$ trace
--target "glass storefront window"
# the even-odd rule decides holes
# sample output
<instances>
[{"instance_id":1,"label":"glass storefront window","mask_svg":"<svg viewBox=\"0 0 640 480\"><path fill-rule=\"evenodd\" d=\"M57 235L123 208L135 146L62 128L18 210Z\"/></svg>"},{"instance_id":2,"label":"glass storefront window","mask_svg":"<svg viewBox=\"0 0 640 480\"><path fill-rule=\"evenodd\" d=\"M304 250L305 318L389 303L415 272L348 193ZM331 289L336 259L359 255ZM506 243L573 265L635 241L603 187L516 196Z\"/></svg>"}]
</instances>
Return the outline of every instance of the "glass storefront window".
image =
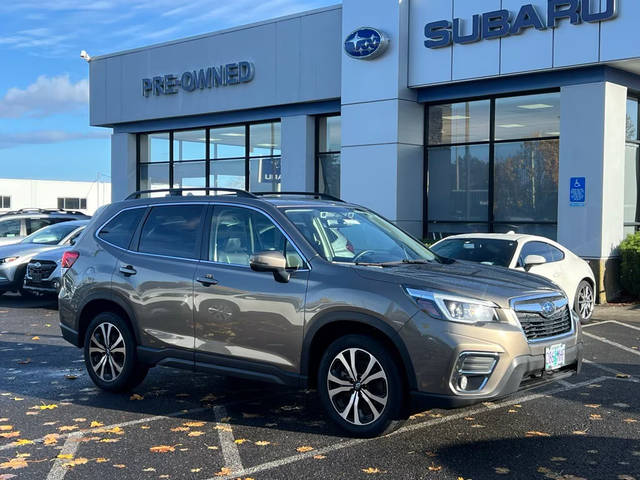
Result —
<instances>
[{"instance_id":1,"label":"glass storefront window","mask_svg":"<svg viewBox=\"0 0 640 480\"><path fill-rule=\"evenodd\" d=\"M440 145L479 142L488 141L490 136L490 100L475 101L451 104L436 105L429 108L428 123L428 145Z\"/></svg>"},{"instance_id":2,"label":"glass storefront window","mask_svg":"<svg viewBox=\"0 0 640 480\"><path fill-rule=\"evenodd\" d=\"M557 222L559 148L559 142L555 140L543 141L531 141L495 144L494 175L494 220L500 222L504 221L513 222Z\"/></svg>"},{"instance_id":3,"label":"glass storefront window","mask_svg":"<svg viewBox=\"0 0 640 480\"><path fill-rule=\"evenodd\" d=\"M627 101L626 124L626 139L624 181L624 231L625 235L634 233L640 230L640 132L639 128L640 122L640 102L635 98L629 98Z\"/></svg>"},{"instance_id":4,"label":"glass storefront window","mask_svg":"<svg viewBox=\"0 0 640 480\"><path fill-rule=\"evenodd\" d=\"M639 101L633 98L629 98L627 101L626 128L626 137L627 141L635 142L640 140L640 132L638 127L640 118Z\"/></svg>"},{"instance_id":5,"label":"glass storefront window","mask_svg":"<svg viewBox=\"0 0 640 480\"><path fill-rule=\"evenodd\" d=\"M174 132L173 139L173 156L174 162L197 160L202 160L206 159L206 132L203 128L202 130L198 130L180 131Z\"/></svg>"},{"instance_id":6,"label":"glass storefront window","mask_svg":"<svg viewBox=\"0 0 640 480\"><path fill-rule=\"evenodd\" d=\"M433 147L429 149L429 170L428 187L429 191L428 212L429 221L488 221L489 165L489 145L467 145L467 146Z\"/></svg>"},{"instance_id":7,"label":"glass storefront window","mask_svg":"<svg viewBox=\"0 0 640 480\"><path fill-rule=\"evenodd\" d=\"M146 155L141 155L145 162L168 162L170 154L169 141L169 132L164 133L157 133L146 135Z\"/></svg>"},{"instance_id":8,"label":"glass storefront window","mask_svg":"<svg viewBox=\"0 0 640 480\"><path fill-rule=\"evenodd\" d=\"M224 127L210 129L210 159L231 158L236 158L245 157L246 140L245 127L243 124L238 126Z\"/></svg>"},{"instance_id":9,"label":"glass storefront window","mask_svg":"<svg viewBox=\"0 0 640 480\"><path fill-rule=\"evenodd\" d=\"M272 122L270 123L266 123L250 125L250 156L276 156L281 155L281 137L280 122Z\"/></svg>"},{"instance_id":10,"label":"glass storefront window","mask_svg":"<svg viewBox=\"0 0 640 480\"><path fill-rule=\"evenodd\" d=\"M230 188L246 190L251 189L258 191L280 191L280 167L281 143L280 122L266 122L268 123L250 124L153 133L138 135L138 180L140 190L179 188ZM207 149L207 136L210 143Z\"/></svg>"},{"instance_id":11,"label":"glass storefront window","mask_svg":"<svg viewBox=\"0 0 640 480\"><path fill-rule=\"evenodd\" d=\"M250 191L261 192L276 192L281 191L281 161L279 157L267 157L265 158L255 158L250 160Z\"/></svg>"},{"instance_id":12,"label":"glass storefront window","mask_svg":"<svg viewBox=\"0 0 640 480\"><path fill-rule=\"evenodd\" d=\"M245 189L245 159L231 159L229 160L219 160L211 161L210 166L209 186L212 188L224 188Z\"/></svg>"},{"instance_id":13,"label":"glass storefront window","mask_svg":"<svg viewBox=\"0 0 640 480\"><path fill-rule=\"evenodd\" d=\"M559 137L560 125L560 93L548 93L544 94L501 98L495 100L495 141L543 137Z\"/></svg>"},{"instance_id":14,"label":"glass storefront window","mask_svg":"<svg viewBox=\"0 0 640 480\"><path fill-rule=\"evenodd\" d=\"M559 166L560 92L553 92L429 106L427 114L428 166L426 236L432 240L451 234L473 231L505 232L513 230L520 233L540 234L555 239L557 232L558 172Z\"/></svg>"},{"instance_id":15,"label":"glass storefront window","mask_svg":"<svg viewBox=\"0 0 640 480\"><path fill-rule=\"evenodd\" d=\"M340 197L341 144L341 118L338 114L329 116L320 116L316 118L316 134L317 138L316 153L316 188L318 192L338 197Z\"/></svg>"}]
</instances>

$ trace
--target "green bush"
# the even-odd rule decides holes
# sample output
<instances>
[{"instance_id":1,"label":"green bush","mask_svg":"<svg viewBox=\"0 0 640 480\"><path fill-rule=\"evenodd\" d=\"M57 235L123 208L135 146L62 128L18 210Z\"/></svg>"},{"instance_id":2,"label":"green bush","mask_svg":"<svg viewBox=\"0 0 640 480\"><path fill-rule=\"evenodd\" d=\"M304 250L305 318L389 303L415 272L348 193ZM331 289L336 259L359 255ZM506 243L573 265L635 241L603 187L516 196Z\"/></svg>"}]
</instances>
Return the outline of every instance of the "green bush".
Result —
<instances>
[{"instance_id":1,"label":"green bush","mask_svg":"<svg viewBox=\"0 0 640 480\"><path fill-rule=\"evenodd\" d=\"M620 272L620 282L625 291L637 298L640 298L640 232L630 235L621 243L620 248L621 261Z\"/></svg>"}]
</instances>

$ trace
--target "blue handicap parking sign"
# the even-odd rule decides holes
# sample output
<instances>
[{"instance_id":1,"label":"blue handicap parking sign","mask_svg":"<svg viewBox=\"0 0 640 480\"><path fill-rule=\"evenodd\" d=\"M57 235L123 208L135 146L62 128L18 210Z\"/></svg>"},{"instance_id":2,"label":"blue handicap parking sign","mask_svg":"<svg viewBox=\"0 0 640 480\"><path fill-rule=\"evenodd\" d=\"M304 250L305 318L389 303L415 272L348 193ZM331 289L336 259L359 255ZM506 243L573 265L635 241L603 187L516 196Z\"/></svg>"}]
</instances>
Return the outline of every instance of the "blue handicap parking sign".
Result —
<instances>
[{"instance_id":1,"label":"blue handicap parking sign","mask_svg":"<svg viewBox=\"0 0 640 480\"><path fill-rule=\"evenodd\" d=\"M584 206L586 199L586 177L571 177L570 182L570 193L569 198L571 206Z\"/></svg>"}]
</instances>

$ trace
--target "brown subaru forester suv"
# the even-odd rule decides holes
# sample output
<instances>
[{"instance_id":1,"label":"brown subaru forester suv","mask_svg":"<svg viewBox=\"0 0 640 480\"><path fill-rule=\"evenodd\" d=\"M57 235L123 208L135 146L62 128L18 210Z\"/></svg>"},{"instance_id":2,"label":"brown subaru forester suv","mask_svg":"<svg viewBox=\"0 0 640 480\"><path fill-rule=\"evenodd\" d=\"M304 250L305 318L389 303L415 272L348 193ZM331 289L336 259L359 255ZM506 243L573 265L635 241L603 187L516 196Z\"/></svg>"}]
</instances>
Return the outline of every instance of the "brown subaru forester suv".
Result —
<instances>
[{"instance_id":1,"label":"brown subaru forester suv","mask_svg":"<svg viewBox=\"0 0 640 480\"><path fill-rule=\"evenodd\" d=\"M372 436L387 431L413 410L429 407L458 407L509 395L525 387L579 373L582 361L581 327L562 290L544 278L526 273L439 257L418 241L369 209L318 194L254 194L242 191L214 191L199 197L184 189L163 196L140 191L99 211L73 248L64 254L62 290L59 297L62 334L69 342L84 349L87 371L97 386L119 392L139 384L154 364L316 389L329 417L351 435Z\"/></svg>"}]
</instances>

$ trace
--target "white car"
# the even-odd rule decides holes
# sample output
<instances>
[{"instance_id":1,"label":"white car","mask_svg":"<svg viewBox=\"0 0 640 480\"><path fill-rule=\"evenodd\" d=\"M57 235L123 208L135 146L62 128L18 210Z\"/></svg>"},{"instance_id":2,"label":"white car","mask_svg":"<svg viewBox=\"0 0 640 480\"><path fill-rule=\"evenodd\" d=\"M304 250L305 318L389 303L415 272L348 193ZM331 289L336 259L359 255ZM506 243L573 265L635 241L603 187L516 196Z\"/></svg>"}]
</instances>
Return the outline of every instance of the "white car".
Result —
<instances>
[{"instance_id":1,"label":"white car","mask_svg":"<svg viewBox=\"0 0 640 480\"><path fill-rule=\"evenodd\" d=\"M588 321L593 313L595 301L595 277L588 263L561 245L547 238L537 236L513 233L501 234L463 234L448 237L439 241L429 248L442 257L476 262L492 265L496 265L537 274L551 280L563 289L582 322Z\"/></svg>"}]
</instances>

